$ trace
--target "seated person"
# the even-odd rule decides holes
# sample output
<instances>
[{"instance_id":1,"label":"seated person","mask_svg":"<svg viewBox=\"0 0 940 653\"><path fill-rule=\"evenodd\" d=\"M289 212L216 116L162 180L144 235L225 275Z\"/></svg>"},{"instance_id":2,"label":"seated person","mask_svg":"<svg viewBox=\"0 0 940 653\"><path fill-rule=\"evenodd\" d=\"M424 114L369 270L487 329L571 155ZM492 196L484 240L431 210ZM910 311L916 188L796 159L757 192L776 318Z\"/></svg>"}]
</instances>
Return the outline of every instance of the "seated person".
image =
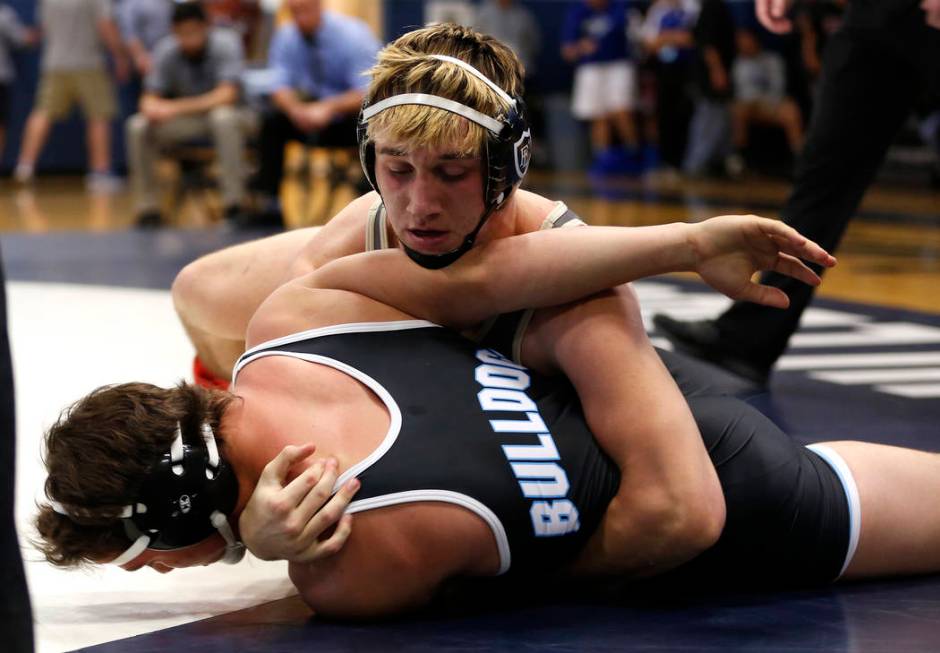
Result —
<instances>
[{"instance_id":1,"label":"seated person","mask_svg":"<svg viewBox=\"0 0 940 653\"><path fill-rule=\"evenodd\" d=\"M735 98L732 105L732 123L733 141L736 152L735 159L729 162L732 174L743 171L743 153L747 146L749 129L752 124L769 124L783 129L792 154L796 155L802 146L803 132L802 118L796 102L785 94L786 75L783 58L778 54L763 50L756 34L748 29L739 29L736 33L737 55L732 68L732 74Z\"/></svg>"},{"instance_id":2,"label":"seated person","mask_svg":"<svg viewBox=\"0 0 940 653\"><path fill-rule=\"evenodd\" d=\"M424 315L458 330L497 314L532 306L552 306L664 270L719 268L745 286L756 267L772 267L818 283L797 255L828 266L835 260L779 222L742 216L644 229L597 228L529 234L480 246L444 271L420 269L398 250L346 257L279 289L262 305L248 329L249 349L236 367L235 395L182 385L170 391L139 383L100 389L74 405L47 436L48 494L54 504L43 507L37 523L49 559L60 564L116 560L129 570L148 564L160 570L238 557L232 524L284 445L335 458L339 486L359 476L359 498L348 506L358 522L342 551L322 563L290 565L290 576L313 611L330 616L377 616L426 604L445 581L462 576L536 578L562 573L638 576L648 573L617 526L621 503L659 500L656 496L621 497L617 469L592 439L586 425L619 420L620 388L612 384L599 402L585 403L585 415L570 390L414 315ZM774 586L935 571L940 567L940 514L932 500L940 484L937 455L867 443L837 442L803 449L761 415L733 397L699 397L716 426L704 437L723 487L728 514L710 548L676 572ZM318 505L314 473L304 472L287 488L302 504Z\"/></svg>"},{"instance_id":3,"label":"seated person","mask_svg":"<svg viewBox=\"0 0 940 653\"><path fill-rule=\"evenodd\" d=\"M240 215L244 198L244 154L245 134L249 126L249 117L238 107L243 60L242 46L238 35L228 30L210 27L203 7L199 2L189 1L174 5L171 21L173 33L160 42L154 53L152 68L145 81L145 91L140 101L140 112L130 117L126 124L129 169L132 177L138 225L146 228L162 224L156 189L155 167L160 149L170 144L178 144L210 137L215 148L220 169L219 180L225 218L234 219Z\"/></svg>"},{"instance_id":4,"label":"seated person","mask_svg":"<svg viewBox=\"0 0 940 653\"><path fill-rule=\"evenodd\" d=\"M292 22L277 29L270 45L268 64L274 75L271 97L272 110L263 116L260 137L260 167L255 185L261 196L263 211L259 221L279 225L283 224L278 196L283 175L285 146L290 140L330 147L356 147L355 120L363 99L363 90L369 81L362 74L373 65L380 45L364 22L337 13L321 10L319 0L288 0Z\"/></svg>"}]
</instances>

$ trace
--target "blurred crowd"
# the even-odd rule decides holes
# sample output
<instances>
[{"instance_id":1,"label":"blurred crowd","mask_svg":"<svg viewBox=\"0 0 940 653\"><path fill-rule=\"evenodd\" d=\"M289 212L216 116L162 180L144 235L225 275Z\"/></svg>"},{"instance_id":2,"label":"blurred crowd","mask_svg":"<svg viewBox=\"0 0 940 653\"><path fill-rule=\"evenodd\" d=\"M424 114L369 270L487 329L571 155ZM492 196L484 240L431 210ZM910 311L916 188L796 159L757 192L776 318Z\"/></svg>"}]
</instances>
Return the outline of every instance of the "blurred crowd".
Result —
<instances>
[{"instance_id":1,"label":"blurred crowd","mask_svg":"<svg viewBox=\"0 0 940 653\"><path fill-rule=\"evenodd\" d=\"M279 192L284 173L284 153L287 142L347 149L356 147L355 121L368 80L362 73L370 67L381 44L373 25L323 7L321 0L189 0L39 0L33 28L0 0L0 152L15 69L10 53L21 48L41 47L39 80L12 174L17 182L29 185L52 126L78 108L84 119L88 156L86 185L95 192L112 192L125 184L112 165L111 125L119 116L116 87L132 88L134 111L124 122L127 166L138 225L151 228L167 222L161 213L156 174L158 160L197 146L213 153L224 217L235 225L277 225L283 222ZM753 2L722 0L584 0L544 5L561 16L556 33L546 33L535 11L539 3L508 0L436 3L438 15L465 21L511 45L527 67L527 101L536 138L546 138L544 88L551 77L571 73L570 115L585 124L590 148L589 172L598 175L636 175L656 169L670 175L739 177L752 167L785 175L802 144L827 41L840 25L846 0L808 0L798 6L791 35L767 33L754 18ZM940 114L924 108L924 138L940 144ZM569 66L569 71L539 69L549 48Z\"/></svg>"}]
</instances>

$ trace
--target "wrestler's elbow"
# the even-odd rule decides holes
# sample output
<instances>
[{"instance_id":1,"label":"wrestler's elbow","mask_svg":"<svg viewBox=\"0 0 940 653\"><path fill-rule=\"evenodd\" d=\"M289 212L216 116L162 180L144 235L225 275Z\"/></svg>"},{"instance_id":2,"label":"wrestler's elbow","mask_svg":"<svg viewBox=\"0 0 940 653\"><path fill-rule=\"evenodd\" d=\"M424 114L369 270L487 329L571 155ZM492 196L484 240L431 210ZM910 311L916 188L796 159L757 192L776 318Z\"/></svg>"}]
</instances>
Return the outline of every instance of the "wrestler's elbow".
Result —
<instances>
[{"instance_id":1,"label":"wrestler's elbow","mask_svg":"<svg viewBox=\"0 0 940 653\"><path fill-rule=\"evenodd\" d=\"M209 274L203 259L198 259L185 266L176 276L171 287L171 295L175 310L183 321L189 325L199 325L199 317L204 310L207 302L211 301L211 291L209 287L213 282L213 276Z\"/></svg>"},{"instance_id":2,"label":"wrestler's elbow","mask_svg":"<svg viewBox=\"0 0 940 653\"><path fill-rule=\"evenodd\" d=\"M629 519L644 535L642 539L648 543L655 557L658 550L662 556L675 564L680 564L695 557L715 544L720 536L725 524L725 507L723 499L717 501L707 493L678 495L672 492L659 492L647 490L644 497L635 504Z\"/></svg>"}]
</instances>

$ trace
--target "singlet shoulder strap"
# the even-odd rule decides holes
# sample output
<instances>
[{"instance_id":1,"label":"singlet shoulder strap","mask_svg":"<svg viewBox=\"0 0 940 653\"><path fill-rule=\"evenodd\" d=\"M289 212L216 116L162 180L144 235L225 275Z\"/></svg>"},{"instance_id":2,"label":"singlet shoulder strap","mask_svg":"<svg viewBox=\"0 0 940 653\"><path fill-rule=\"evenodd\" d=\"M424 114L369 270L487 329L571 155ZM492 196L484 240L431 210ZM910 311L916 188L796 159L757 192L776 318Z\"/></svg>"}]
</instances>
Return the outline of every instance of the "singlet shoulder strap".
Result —
<instances>
[{"instance_id":1,"label":"singlet shoulder strap","mask_svg":"<svg viewBox=\"0 0 940 653\"><path fill-rule=\"evenodd\" d=\"M550 212L541 225L539 229L547 229L578 226L585 226L586 224L580 217L568 208L564 202L557 201L554 209Z\"/></svg>"},{"instance_id":2,"label":"singlet shoulder strap","mask_svg":"<svg viewBox=\"0 0 940 653\"><path fill-rule=\"evenodd\" d=\"M379 197L370 208L366 224L366 251L372 251L380 249L385 249L389 247L386 225L386 216L383 202Z\"/></svg>"},{"instance_id":3,"label":"singlet shoulder strap","mask_svg":"<svg viewBox=\"0 0 940 653\"><path fill-rule=\"evenodd\" d=\"M587 224L575 213L568 208L564 202L558 201L554 209L547 215L539 230L583 226ZM533 309L526 309L519 314L517 325L512 338L511 349L511 359L517 363L521 363L521 352L523 339L534 313Z\"/></svg>"}]
</instances>

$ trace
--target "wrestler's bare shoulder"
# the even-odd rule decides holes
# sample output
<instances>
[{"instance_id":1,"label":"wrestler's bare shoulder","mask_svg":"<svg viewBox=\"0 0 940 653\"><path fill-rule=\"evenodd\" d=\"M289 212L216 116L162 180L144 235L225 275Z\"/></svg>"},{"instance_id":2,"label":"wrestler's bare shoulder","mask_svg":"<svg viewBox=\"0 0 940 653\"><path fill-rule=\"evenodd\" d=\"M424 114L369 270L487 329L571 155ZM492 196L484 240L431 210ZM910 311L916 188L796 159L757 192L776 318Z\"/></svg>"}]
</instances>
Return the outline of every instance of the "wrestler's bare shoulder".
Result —
<instances>
[{"instance_id":1,"label":"wrestler's bare shoulder","mask_svg":"<svg viewBox=\"0 0 940 653\"><path fill-rule=\"evenodd\" d=\"M356 293L340 290L310 287L306 278L300 278L282 286L268 297L251 319L246 330L246 348L251 348L268 341L312 330L341 324L390 321L414 319L413 317L397 309Z\"/></svg>"},{"instance_id":2,"label":"wrestler's bare shoulder","mask_svg":"<svg viewBox=\"0 0 940 653\"><path fill-rule=\"evenodd\" d=\"M370 210L381 197L374 190L353 200L342 209L310 239L299 259L312 270L330 261L343 256L365 251L366 247L366 223Z\"/></svg>"},{"instance_id":3,"label":"wrestler's bare shoulder","mask_svg":"<svg viewBox=\"0 0 940 653\"><path fill-rule=\"evenodd\" d=\"M529 191L518 189L515 194L515 200L518 205L517 216L517 233L526 233L539 230L545 219L558 207L558 202Z\"/></svg>"}]
</instances>

